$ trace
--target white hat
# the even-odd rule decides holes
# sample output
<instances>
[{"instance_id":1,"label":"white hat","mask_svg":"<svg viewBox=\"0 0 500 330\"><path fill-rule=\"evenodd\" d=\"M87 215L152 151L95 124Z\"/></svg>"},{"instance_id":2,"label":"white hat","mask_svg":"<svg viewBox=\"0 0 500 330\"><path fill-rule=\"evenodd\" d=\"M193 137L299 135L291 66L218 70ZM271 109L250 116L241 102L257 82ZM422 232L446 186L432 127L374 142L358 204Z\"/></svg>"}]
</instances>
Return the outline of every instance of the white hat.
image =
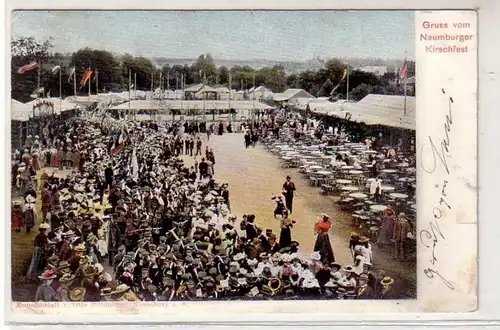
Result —
<instances>
[{"instance_id":1,"label":"white hat","mask_svg":"<svg viewBox=\"0 0 500 330\"><path fill-rule=\"evenodd\" d=\"M314 261L317 261L321 260L321 254L317 251L316 251L312 253L310 259Z\"/></svg>"}]
</instances>

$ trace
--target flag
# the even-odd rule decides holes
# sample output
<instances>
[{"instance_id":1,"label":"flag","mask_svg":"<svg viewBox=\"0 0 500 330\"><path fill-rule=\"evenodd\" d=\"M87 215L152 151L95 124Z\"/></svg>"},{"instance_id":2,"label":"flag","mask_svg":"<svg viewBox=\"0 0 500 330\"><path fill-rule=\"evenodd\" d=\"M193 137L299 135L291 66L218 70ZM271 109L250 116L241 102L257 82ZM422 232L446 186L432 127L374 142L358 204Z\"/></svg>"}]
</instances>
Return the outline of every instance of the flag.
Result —
<instances>
[{"instance_id":1,"label":"flag","mask_svg":"<svg viewBox=\"0 0 500 330\"><path fill-rule=\"evenodd\" d=\"M399 74L399 78L402 79L404 79L406 77L408 69L408 63L405 61Z\"/></svg>"},{"instance_id":2,"label":"flag","mask_svg":"<svg viewBox=\"0 0 500 330\"><path fill-rule=\"evenodd\" d=\"M61 69L61 66L59 65L57 65L52 68L52 73L54 74L58 73Z\"/></svg>"},{"instance_id":3,"label":"flag","mask_svg":"<svg viewBox=\"0 0 500 330\"><path fill-rule=\"evenodd\" d=\"M68 82L71 83L76 71L75 67L71 68L71 72L70 70Z\"/></svg>"},{"instance_id":4,"label":"flag","mask_svg":"<svg viewBox=\"0 0 500 330\"><path fill-rule=\"evenodd\" d=\"M346 69L348 68L344 69L343 75L341 79L337 85L333 88L330 94L330 96L332 96L336 90L344 80L345 79L346 79L348 73L348 69Z\"/></svg>"},{"instance_id":5,"label":"flag","mask_svg":"<svg viewBox=\"0 0 500 330\"><path fill-rule=\"evenodd\" d=\"M98 71L96 68L94 71L94 76L93 80L94 82L97 81L98 77Z\"/></svg>"},{"instance_id":6,"label":"flag","mask_svg":"<svg viewBox=\"0 0 500 330\"><path fill-rule=\"evenodd\" d=\"M348 69L346 69L348 68L344 69L343 75L341 81L342 81L346 78L348 73Z\"/></svg>"},{"instance_id":7,"label":"flag","mask_svg":"<svg viewBox=\"0 0 500 330\"><path fill-rule=\"evenodd\" d=\"M138 179L139 168L137 156L135 146L132 152L131 163L132 174L132 178L136 180Z\"/></svg>"},{"instance_id":8,"label":"flag","mask_svg":"<svg viewBox=\"0 0 500 330\"><path fill-rule=\"evenodd\" d=\"M133 84L132 83L129 87L129 89L134 89L135 85Z\"/></svg>"},{"instance_id":9,"label":"flag","mask_svg":"<svg viewBox=\"0 0 500 330\"><path fill-rule=\"evenodd\" d=\"M21 74L25 73L25 72L33 70L37 68L38 67L38 63L35 61L31 63L23 66L18 69L18 73Z\"/></svg>"},{"instance_id":10,"label":"flag","mask_svg":"<svg viewBox=\"0 0 500 330\"><path fill-rule=\"evenodd\" d=\"M125 140L124 138L123 131L121 131L117 138L114 142L111 148L111 153L117 153L122 150Z\"/></svg>"},{"instance_id":11,"label":"flag","mask_svg":"<svg viewBox=\"0 0 500 330\"><path fill-rule=\"evenodd\" d=\"M87 82L91 76L93 72L91 71L85 71L85 72L82 78L81 83L81 87L85 86Z\"/></svg>"}]
</instances>

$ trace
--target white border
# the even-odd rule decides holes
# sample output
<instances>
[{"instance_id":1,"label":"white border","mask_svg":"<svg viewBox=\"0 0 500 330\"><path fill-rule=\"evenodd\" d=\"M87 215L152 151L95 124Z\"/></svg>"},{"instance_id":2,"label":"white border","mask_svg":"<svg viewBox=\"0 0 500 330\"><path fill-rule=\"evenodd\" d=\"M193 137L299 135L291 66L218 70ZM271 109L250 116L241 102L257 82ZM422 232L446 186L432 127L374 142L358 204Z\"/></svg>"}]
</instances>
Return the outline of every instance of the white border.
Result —
<instances>
[{"instance_id":1,"label":"white border","mask_svg":"<svg viewBox=\"0 0 500 330\"><path fill-rule=\"evenodd\" d=\"M499 152L493 141L498 141L494 134L500 131L494 126L496 110L491 100L488 107L488 97L498 95L498 75L492 65L498 56L494 51L487 52L480 53L480 102L481 108L479 125L480 141L480 162L479 167L481 172L488 170L488 174L480 174L480 196L479 203L481 209L480 216L480 240L483 247L485 242L493 243L499 229L489 225L484 214L494 215L493 208L498 201L495 197L495 182L498 182L498 174L495 175L493 162L487 160L486 154L491 158L498 160ZM463 8L479 8L479 19L480 47L494 47L497 42L495 31L499 31L497 17L499 16L498 5L495 1L431 1L423 0L416 3L408 3L406 7L396 1L359 1L354 4L350 4L349 9L380 9L386 8L399 9L422 8L450 9ZM493 302L494 298L498 299L498 287L491 286L494 282L487 282L487 273L494 279L497 262L481 263L480 280L480 310L472 314L414 314L398 315L390 314L365 314L365 320L377 321L384 320L381 324L400 319L417 320L446 320L457 319L462 321L480 318L487 319L494 319L497 304ZM201 1L185 1L181 4L169 5L168 9L207 8L226 8L231 7L237 9L300 9L345 9L342 5L313 0L307 2L307 6L301 1L289 1L285 4L279 5L270 1L253 1L252 3L213 1L209 3ZM288 321L294 323L300 320L308 319L312 322L321 322L336 321L340 322L360 320L359 316L342 314L318 315L295 315L285 315ZM26 1L9 2L8 7L40 8L82 8L81 4L64 1L51 1L49 7L47 2L33 4ZM133 1L108 1L105 6L110 9L117 8L116 2L120 8L140 9L149 9L160 8L155 2L138 4ZM496 252L494 248L488 249L480 248L481 260L494 260L490 257ZM262 317L253 317L247 321L259 319L263 322L278 321L280 315L266 315ZM85 7L103 8L102 4L97 1L86 1ZM150 317L142 318L134 316L134 321L150 322L154 320ZM8 206L8 198L3 198L2 202L6 203L4 209ZM490 141L491 149L483 145ZM484 211L488 206L492 209L488 212ZM8 157L1 166L7 164ZM126 321L121 316L118 321ZM9 286L5 292L10 293ZM497 12L490 11L495 7ZM8 238L10 232L6 230ZM496 23L496 28L491 27ZM8 172L7 166L4 173ZM8 244L9 240L3 241Z\"/></svg>"}]
</instances>

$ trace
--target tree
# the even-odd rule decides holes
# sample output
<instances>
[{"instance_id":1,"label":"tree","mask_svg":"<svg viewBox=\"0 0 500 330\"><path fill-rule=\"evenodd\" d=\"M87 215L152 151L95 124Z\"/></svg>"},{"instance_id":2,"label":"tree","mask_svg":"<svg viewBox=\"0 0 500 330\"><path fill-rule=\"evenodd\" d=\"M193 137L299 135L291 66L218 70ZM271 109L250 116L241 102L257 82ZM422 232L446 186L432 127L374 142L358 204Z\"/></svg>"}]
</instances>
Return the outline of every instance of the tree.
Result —
<instances>
[{"instance_id":1,"label":"tree","mask_svg":"<svg viewBox=\"0 0 500 330\"><path fill-rule=\"evenodd\" d=\"M228 84L229 80L229 70L226 66L222 66L218 68L219 82L221 84Z\"/></svg>"},{"instance_id":2,"label":"tree","mask_svg":"<svg viewBox=\"0 0 500 330\"><path fill-rule=\"evenodd\" d=\"M352 90L349 95L352 100L358 101L362 99L372 92L373 90L373 86L367 85L369 84L362 83Z\"/></svg>"},{"instance_id":3,"label":"tree","mask_svg":"<svg viewBox=\"0 0 500 330\"><path fill-rule=\"evenodd\" d=\"M150 90L153 77L156 71L156 69L152 62L148 59L144 57L134 57L129 54L125 54L125 55L121 57L121 69L123 85L126 86L128 85L129 70L131 71L132 84L135 79L137 84L136 89L141 90Z\"/></svg>"},{"instance_id":4,"label":"tree","mask_svg":"<svg viewBox=\"0 0 500 330\"><path fill-rule=\"evenodd\" d=\"M43 41L39 41L32 37L19 37L13 39L11 43L11 57L20 57L32 61L44 62L48 60L50 56L49 50L53 47L52 38Z\"/></svg>"},{"instance_id":5,"label":"tree","mask_svg":"<svg viewBox=\"0 0 500 330\"><path fill-rule=\"evenodd\" d=\"M101 50L96 50L88 48L84 48L79 50L71 56L71 66L75 67L77 79L77 83L80 76L81 78L86 70L90 70L94 71L91 80L91 91L96 93L96 86L94 81L96 69L98 72L98 77L97 81L99 85L99 90L118 90L124 87L128 84L128 70L126 73L126 79L123 78L125 74L120 68L120 62L114 55L109 52ZM129 59L126 55L125 59Z\"/></svg>"}]
</instances>

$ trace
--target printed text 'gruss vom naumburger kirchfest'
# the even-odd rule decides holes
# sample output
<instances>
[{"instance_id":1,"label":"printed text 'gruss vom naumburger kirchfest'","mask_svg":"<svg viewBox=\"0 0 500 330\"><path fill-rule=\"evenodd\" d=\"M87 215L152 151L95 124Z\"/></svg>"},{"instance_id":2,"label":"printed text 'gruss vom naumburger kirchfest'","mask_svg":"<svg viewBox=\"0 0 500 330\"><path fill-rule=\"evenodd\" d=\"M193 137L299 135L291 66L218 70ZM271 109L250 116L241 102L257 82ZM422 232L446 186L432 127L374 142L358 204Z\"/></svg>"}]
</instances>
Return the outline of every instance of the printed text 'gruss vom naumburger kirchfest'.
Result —
<instances>
[{"instance_id":1,"label":"printed text 'gruss vom naumburger kirchfest'","mask_svg":"<svg viewBox=\"0 0 500 330\"><path fill-rule=\"evenodd\" d=\"M436 22L424 21L421 26L424 30L424 32L420 34L419 38L421 42L428 43L425 47L426 53L434 54L453 53L467 53L471 51L471 49L467 43L473 40L475 36L471 32L472 28L472 24L468 22Z\"/></svg>"}]
</instances>

